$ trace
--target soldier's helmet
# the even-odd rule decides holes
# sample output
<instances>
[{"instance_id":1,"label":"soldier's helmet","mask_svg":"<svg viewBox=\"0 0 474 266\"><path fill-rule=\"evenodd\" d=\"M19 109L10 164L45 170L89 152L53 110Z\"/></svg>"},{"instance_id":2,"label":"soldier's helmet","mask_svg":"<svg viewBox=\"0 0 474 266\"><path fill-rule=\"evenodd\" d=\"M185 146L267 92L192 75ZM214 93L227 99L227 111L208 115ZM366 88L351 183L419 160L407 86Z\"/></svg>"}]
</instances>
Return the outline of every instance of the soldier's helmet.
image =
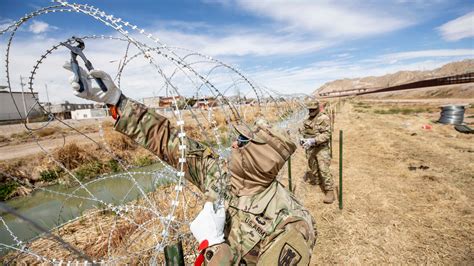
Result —
<instances>
[{"instance_id":1,"label":"soldier's helmet","mask_svg":"<svg viewBox=\"0 0 474 266\"><path fill-rule=\"evenodd\" d=\"M312 109L319 109L320 107L320 105L319 101L315 100L313 101L312 101L308 103L307 104L307 109L311 110Z\"/></svg>"}]
</instances>

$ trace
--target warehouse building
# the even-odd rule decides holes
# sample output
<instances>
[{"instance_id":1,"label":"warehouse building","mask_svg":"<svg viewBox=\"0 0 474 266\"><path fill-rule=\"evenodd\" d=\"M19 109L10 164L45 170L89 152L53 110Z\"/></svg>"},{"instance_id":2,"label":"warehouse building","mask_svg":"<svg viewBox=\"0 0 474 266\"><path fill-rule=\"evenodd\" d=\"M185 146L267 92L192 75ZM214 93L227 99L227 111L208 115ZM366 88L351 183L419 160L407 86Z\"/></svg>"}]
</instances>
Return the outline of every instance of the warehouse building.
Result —
<instances>
[{"instance_id":1,"label":"warehouse building","mask_svg":"<svg viewBox=\"0 0 474 266\"><path fill-rule=\"evenodd\" d=\"M7 86L0 86L0 122L12 121L24 119L27 115L29 119L36 118L42 116L41 108L37 104L38 92L11 92L8 90L6 90Z\"/></svg>"}]
</instances>

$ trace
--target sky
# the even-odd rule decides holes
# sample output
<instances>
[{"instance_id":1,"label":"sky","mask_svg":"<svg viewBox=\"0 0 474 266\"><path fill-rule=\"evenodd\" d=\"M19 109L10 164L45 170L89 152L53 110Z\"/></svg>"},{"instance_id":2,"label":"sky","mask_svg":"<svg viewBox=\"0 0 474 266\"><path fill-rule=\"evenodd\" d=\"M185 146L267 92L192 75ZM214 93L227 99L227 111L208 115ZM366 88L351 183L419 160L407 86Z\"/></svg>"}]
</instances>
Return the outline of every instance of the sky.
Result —
<instances>
[{"instance_id":1,"label":"sky","mask_svg":"<svg viewBox=\"0 0 474 266\"><path fill-rule=\"evenodd\" d=\"M474 58L474 2L466 0L369 0L365 1L345 0L331 1L309 0L256 0L166 0L162 1L142 0L127 1L123 0L103 1L75 1L77 3L94 5L107 13L139 26L160 39L166 45L187 48L220 60L239 69L244 75L259 85L284 94L293 93L311 93L325 83L337 79L384 75L402 70L431 70L450 62ZM27 77L36 61L46 49L72 36L99 34L118 36L116 32L88 16L68 13L55 13L36 17L24 24L16 34L10 52L10 71L13 89L18 91L20 75ZM51 55L41 67L35 80L35 89L40 92L40 99L45 100L44 86L48 85L49 97L52 102L69 101L78 101L67 89L68 73L60 67L68 58L68 52L64 50ZM164 90L152 88L161 82L150 73L154 71L151 67L138 63L125 72L121 87L127 95L137 99L162 94ZM113 74L126 48L126 44L106 40L87 43L85 51L95 66ZM53 4L49 1L35 0L0 0L0 30L21 18L25 14ZM2 34L0 38L1 57L0 66L0 85L5 85L5 49L10 34ZM180 83L176 77L176 83L185 88L185 83ZM193 94L191 89L183 94ZM170 66L163 63L164 70ZM197 70L206 71L198 66Z\"/></svg>"}]
</instances>

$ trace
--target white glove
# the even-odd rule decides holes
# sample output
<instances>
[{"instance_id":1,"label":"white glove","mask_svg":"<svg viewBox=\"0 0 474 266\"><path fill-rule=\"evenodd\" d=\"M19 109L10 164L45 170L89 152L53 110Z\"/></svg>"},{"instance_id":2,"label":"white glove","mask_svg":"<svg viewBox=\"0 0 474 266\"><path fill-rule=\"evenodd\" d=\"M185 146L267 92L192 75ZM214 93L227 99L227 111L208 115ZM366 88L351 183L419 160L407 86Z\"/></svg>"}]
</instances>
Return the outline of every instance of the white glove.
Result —
<instances>
[{"instance_id":1,"label":"white glove","mask_svg":"<svg viewBox=\"0 0 474 266\"><path fill-rule=\"evenodd\" d=\"M75 73L68 79L74 91L73 94L81 98L103 103L114 105L118 102L122 93L120 89L116 86L110 76L106 72L99 70L92 70L88 73L80 66L81 79L84 86L84 90L80 93L79 77L76 76ZM91 79L89 79L89 75L93 78L100 78L103 82L107 88L106 92L102 91L99 87L92 87ZM66 62L63 67L68 70L72 72L72 70L70 62Z\"/></svg>"},{"instance_id":2,"label":"white glove","mask_svg":"<svg viewBox=\"0 0 474 266\"><path fill-rule=\"evenodd\" d=\"M208 246L219 244L224 242L225 211L223 206L218 209L215 213L212 202L206 202L203 208L196 218L192 221L190 225L190 229L192 233L199 243L201 243L205 240L209 241L208 242Z\"/></svg>"},{"instance_id":3,"label":"white glove","mask_svg":"<svg viewBox=\"0 0 474 266\"><path fill-rule=\"evenodd\" d=\"M313 138L307 138L309 139L305 139L304 143L302 145L304 149L308 149L316 145L316 140Z\"/></svg>"}]
</instances>

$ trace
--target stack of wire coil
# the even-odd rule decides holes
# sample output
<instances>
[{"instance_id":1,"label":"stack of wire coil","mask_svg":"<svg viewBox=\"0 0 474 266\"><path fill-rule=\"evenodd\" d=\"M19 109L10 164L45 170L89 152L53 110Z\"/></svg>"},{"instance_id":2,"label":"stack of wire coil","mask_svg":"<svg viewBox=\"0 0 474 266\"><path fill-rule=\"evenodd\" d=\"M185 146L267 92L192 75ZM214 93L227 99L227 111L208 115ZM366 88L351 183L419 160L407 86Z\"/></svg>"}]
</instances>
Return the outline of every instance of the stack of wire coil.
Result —
<instances>
[{"instance_id":1,"label":"stack of wire coil","mask_svg":"<svg viewBox=\"0 0 474 266\"><path fill-rule=\"evenodd\" d=\"M441 114L440 118L437 122L444 124L448 124L459 125L463 123L465 110L465 106L463 105L446 105L441 107Z\"/></svg>"}]
</instances>

